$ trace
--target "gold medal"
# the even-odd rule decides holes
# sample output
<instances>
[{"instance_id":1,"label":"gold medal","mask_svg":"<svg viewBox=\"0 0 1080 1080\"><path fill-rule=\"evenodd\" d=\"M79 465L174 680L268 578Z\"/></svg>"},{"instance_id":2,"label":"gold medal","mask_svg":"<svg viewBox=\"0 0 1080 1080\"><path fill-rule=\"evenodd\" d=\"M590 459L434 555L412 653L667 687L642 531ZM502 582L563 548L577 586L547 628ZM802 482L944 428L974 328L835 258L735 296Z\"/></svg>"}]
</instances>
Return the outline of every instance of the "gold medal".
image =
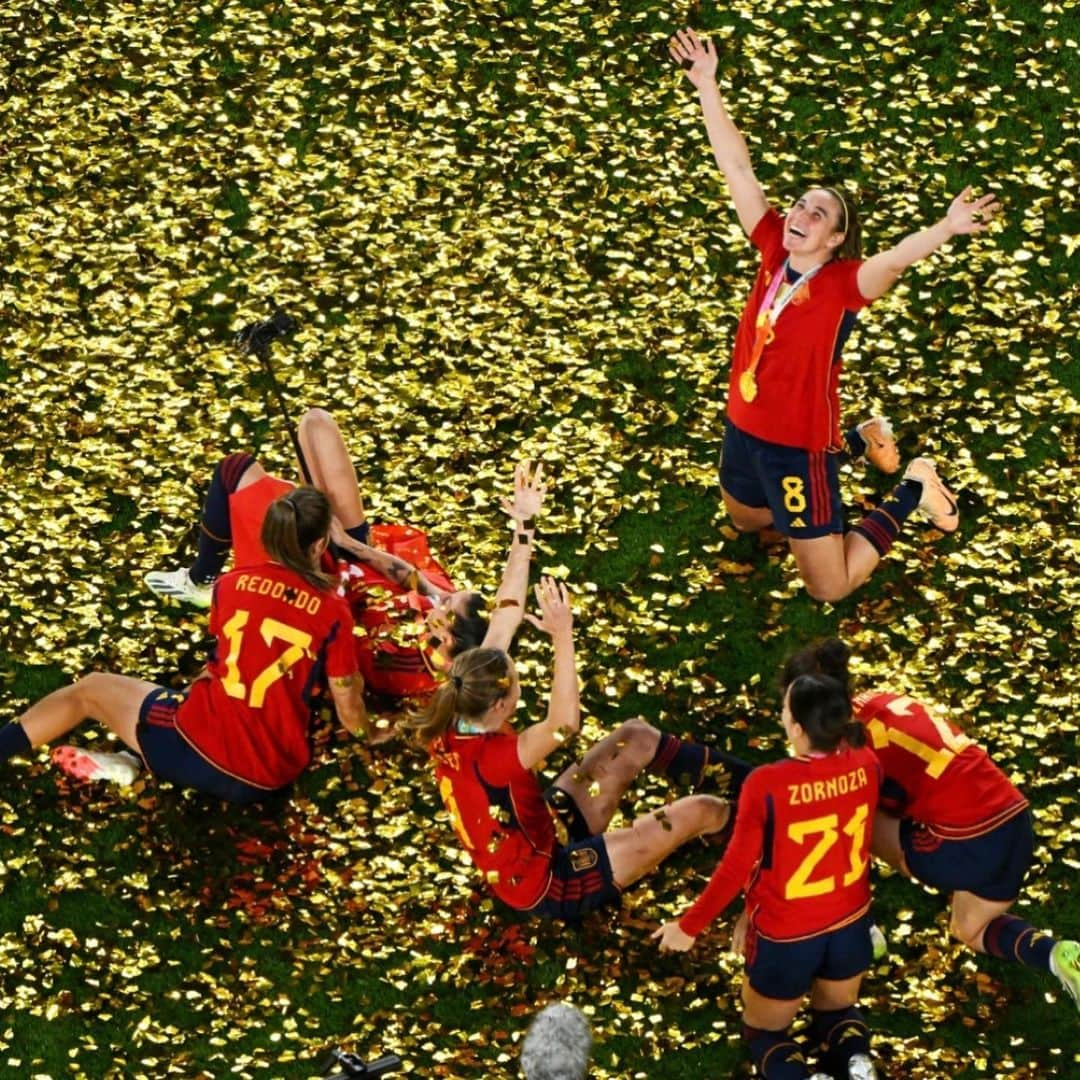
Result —
<instances>
[{"instance_id":1,"label":"gold medal","mask_svg":"<svg viewBox=\"0 0 1080 1080\"><path fill-rule=\"evenodd\" d=\"M745 370L739 377L739 387L740 393L744 400L749 403L753 401L757 394L757 386L755 377L753 371L749 370Z\"/></svg>"}]
</instances>

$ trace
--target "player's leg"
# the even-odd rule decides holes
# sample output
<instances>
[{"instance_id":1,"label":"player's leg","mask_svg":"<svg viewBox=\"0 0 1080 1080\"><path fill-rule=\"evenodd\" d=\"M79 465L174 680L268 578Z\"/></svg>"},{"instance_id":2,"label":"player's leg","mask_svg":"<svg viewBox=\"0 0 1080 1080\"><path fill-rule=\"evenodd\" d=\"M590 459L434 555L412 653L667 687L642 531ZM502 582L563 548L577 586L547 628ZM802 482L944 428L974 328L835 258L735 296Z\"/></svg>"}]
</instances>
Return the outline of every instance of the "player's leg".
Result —
<instances>
[{"instance_id":1,"label":"player's leg","mask_svg":"<svg viewBox=\"0 0 1080 1080\"><path fill-rule=\"evenodd\" d=\"M265 477L266 473L251 454L239 452L225 456L216 467L201 511L197 553L192 567L169 571L155 571L146 575L145 580L148 587L158 595L169 596L202 608L209 607L211 600L211 585L221 573L232 547L232 530L229 507L229 498L231 494Z\"/></svg>"},{"instance_id":2,"label":"player's leg","mask_svg":"<svg viewBox=\"0 0 1080 1080\"><path fill-rule=\"evenodd\" d=\"M603 835L615 883L624 889L650 872L681 845L694 837L720 831L728 822L731 811L730 805L722 799L706 795L691 795L678 800L659 810L637 818L630 827L614 830Z\"/></svg>"},{"instance_id":3,"label":"player's leg","mask_svg":"<svg viewBox=\"0 0 1080 1080\"><path fill-rule=\"evenodd\" d=\"M72 685L53 692L31 707L17 720L0 729L0 761L49 743L73 730L85 719L94 719L105 725L127 745L137 752L139 748L135 733L142 701L158 686L145 681L109 673L92 673ZM129 756L62 748L54 753L54 759L67 772L84 779L107 778L128 782L138 770L138 764Z\"/></svg>"},{"instance_id":4,"label":"player's leg","mask_svg":"<svg viewBox=\"0 0 1080 1080\"><path fill-rule=\"evenodd\" d=\"M900 819L894 817L881 811L877 811L873 819L871 845L872 854L906 875L911 876L904 857L904 853L900 838Z\"/></svg>"},{"instance_id":5,"label":"player's leg","mask_svg":"<svg viewBox=\"0 0 1080 1080\"><path fill-rule=\"evenodd\" d=\"M663 775L677 784L692 787L701 782L709 768L724 769L730 776L727 789L733 800L750 769L749 765L718 749L690 742L660 731L639 717L626 721L590 748L581 761L565 770L552 785L553 790L571 798L591 834L603 832L613 816L625 791L643 770Z\"/></svg>"},{"instance_id":6,"label":"player's leg","mask_svg":"<svg viewBox=\"0 0 1080 1080\"><path fill-rule=\"evenodd\" d=\"M867 913L855 922L825 935L826 947L811 990L811 1022L809 1032L812 1041L823 1050L823 1065L826 1072L836 1077L868 1080L876 1075L870 1056L869 1028L857 1005L861 981L872 960L871 921Z\"/></svg>"},{"instance_id":7,"label":"player's leg","mask_svg":"<svg viewBox=\"0 0 1080 1080\"><path fill-rule=\"evenodd\" d=\"M310 409L303 415L298 428L298 436L312 484L326 495L330 501L333 512L346 530L350 531L364 525L366 518L363 502L356 473L340 430L330 413L322 409Z\"/></svg>"},{"instance_id":8,"label":"player's leg","mask_svg":"<svg viewBox=\"0 0 1080 1080\"><path fill-rule=\"evenodd\" d=\"M753 455L755 441L726 420L724 438L720 464L720 478L722 497L727 511L735 528L741 532L758 532L773 525L773 515L757 477Z\"/></svg>"},{"instance_id":9,"label":"player's leg","mask_svg":"<svg viewBox=\"0 0 1080 1080\"><path fill-rule=\"evenodd\" d=\"M802 996L792 999L777 999L765 996L753 988L747 975L742 982L743 1020L743 1038L760 1075L769 1080L804 1080L810 1075L801 1046L792 1038L789 1029L803 1001Z\"/></svg>"}]
</instances>

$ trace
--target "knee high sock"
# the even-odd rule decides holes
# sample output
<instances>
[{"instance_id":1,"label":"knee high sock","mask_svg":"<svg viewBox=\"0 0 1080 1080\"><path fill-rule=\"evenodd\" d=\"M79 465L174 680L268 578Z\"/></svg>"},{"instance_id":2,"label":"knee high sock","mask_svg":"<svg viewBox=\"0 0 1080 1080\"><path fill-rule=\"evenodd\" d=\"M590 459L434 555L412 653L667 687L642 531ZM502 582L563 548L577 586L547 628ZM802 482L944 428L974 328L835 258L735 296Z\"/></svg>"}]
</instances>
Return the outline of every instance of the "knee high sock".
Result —
<instances>
[{"instance_id":1,"label":"knee high sock","mask_svg":"<svg viewBox=\"0 0 1080 1080\"><path fill-rule=\"evenodd\" d=\"M867 448L867 443L859 431L857 426L854 426L843 434L844 447L841 452L840 463L860 458L865 455Z\"/></svg>"},{"instance_id":2,"label":"knee high sock","mask_svg":"<svg viewBox=\"0 0 1080 1080\"><path fill-rule=\"evenodd\" d=\"M752 766L739 758L713 747L687 742L673 735L662 733L656 752L652 760L646 767L652 773L665 776L676 783L691 787L701 783L710 767L727 772L730 777L726 788L732 800L737 799L739 791Z\"/></svg>"},{"instance_id":3,"label":"knee high sock","mask_svg":"<svg viewBox=\"0 0 1080 1080\"><path fill-rule=\"evenodd\" d=\"M847 1076L847 1063L854 1054L869 1054L869 1030L859 1009L855 1005L839 1010L811 1010L810 1037L817 1045L825 1047L823 1066L833 1076Z\"/></svg>"},{"instance_id":4,"label":"knee high sock","mask_svg":"<svg viewBox=\"0 0 1080 1080\"><path fill-rule=\"evenodd\" d=\"M1038 930L1018 917L1006 913L995 918L987 925L983 935L983 947L987 954L1000 959L1044 970L1050 971L1050 954L1056 942L1052 936Z\"/></svg>"},{"instance_id":5,"label":"knee high sock","mask_svg":"<svg viewBox=\"0 0 1080 1080\"><path fill-rule=\"evenodd\" d=\"M0 762L6 761L12 757L29 753L32 749L32 745L20 723L16 722L10 722L0 728Z\"/></svg>"},{"instance_id":6,"label":"knee high sock","mask_svg":"<svg viewBox=\"0 0 1080 1080\"><path fill-rule=\"evenodd\" d=\"M247 453L237 453L226 456L216 467L202 510L196 560L188 572L194 583L202 585L211 583L220 575L231 548L231 530L228 501L230 494L236 491L240 479L249 466L255 463L255 459Z\"/></svg>"},{"instance_id":7,"label":"knee high sock","mask_svg":"<svg viewBox=\"0 0 1080 1080\"><path fill-rule=\"evenodd\" d=\"M790 1036L787 1030L772 1031L743 1026L743 1038L760 1073L767 1080L806 1080L809 1074L804 1056L799 1046Z\"/></svg>"},{"instance_id":8,"label":"knee high sock","mask_svg":"<svg viewBox=\"0 0 1080 1080\"><path fill-rule=\"evenodd\" d=\"M919 480L905 479L898 484L889 498L871 512L851 530L863 536L882 557L887 554L905 521L917 507L922 496L922 484Z\"/></svg>"}]
</instances>

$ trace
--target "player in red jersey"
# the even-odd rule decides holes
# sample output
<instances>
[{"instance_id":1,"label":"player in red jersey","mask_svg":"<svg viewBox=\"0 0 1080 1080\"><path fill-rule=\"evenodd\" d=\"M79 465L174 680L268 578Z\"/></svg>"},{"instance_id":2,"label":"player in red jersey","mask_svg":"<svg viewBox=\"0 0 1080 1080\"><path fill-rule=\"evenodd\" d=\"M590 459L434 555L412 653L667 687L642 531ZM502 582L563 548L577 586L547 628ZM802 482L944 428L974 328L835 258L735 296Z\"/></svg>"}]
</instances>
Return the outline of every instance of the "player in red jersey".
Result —
<instances>
[{"instance_id":1,"label":"player in red jersey","mask_svg":"<svg viewBox=\"0 0 1080 1080\"><path fill-rule=\"evenodd\" d=\"M440 792L460 841L494 893L509 906L536 916L575 919L598 907L618 901L621 892L689 839L722 829L729 818L728 803L713 796L697 794L681 798L657 812L641 816L629 827L606 831L630 782L644 769L662 773L674 780L700 781L709 767L725 765L739 778L742 764L715 750L663 734L640 719L629 720L599 742L544 790L535 772L547 757L581 727L571 608L565 587L545 577L535 589L542 617L525 616L553 640L554 664L547 718L518 731L510 724L521 694L515 666L505 651L480 647L456 656L447 679L422 712L408 721L418 740L430 751Z\"/></svg>"},{"instance_id":2,"label":"player in red jersey","mask_svg":"<svg viewBox=\"0 0 1080 1080\"><path fill-rule=\"evenodd\" d=\"M340 721L353 734L371 733L351 639L353 623L347 603L336 593L336 582L317 568L328 543L331 509L325 496L311 488L297 488L275 501L266 513L261 540L272 560L225 575L217 584L209 622L217 638L217 651L204 673L184 693L118 674L94 673L47 696L0 731L0 760L56 740L89 717L100 721L139 755L154 775L239 804L260 800L293 782L310 761L309 727L313 705L327 679ZM135 757L62 746L53 752L54 763L76 778L132 781L139 767Z\"/></svg>"},{"instance_id":3,"label":"player in red jersey","mask_svg":"<svg viewBox=\"0 0 1080 1080\"><path fill-rule=\"evenodd\" d=\"M870 691L854 698L854 715L866 728L871 746L884 769L881 803L873 824L873 852L906 875L951 894L950 933L975 951L1052 972L1080 1007L1080 943L1057 940L1008 912L1017 898L1033 856L1033 828L1027 800L990 759L961 729L905 695ZM785 666L784 679L789 681L810 671L832 676L849 689L849 650L839 639L829 639L793 655Z\"/></svg>"},{"instance_id":4,"label":"player in red jersey","mask_svg":"<svg viewBox=\"0 0 1080 1080\"><path fill-rule=\"evenodd\" d=\"M747 968L742 987L744 1036L761 1074L770 1080L796 1080L810 1076L804 1056L788 1031L808 991L811 997L811 1037L825 1046L824 1067L833 1076L868 1078L877 1075L869 1058L868 1029L856 1005L861 980L871 961L869 862L871 823L878 798L881 768L865 743L864 729L852 718L848 696L839 681L809 674L792 682L785 695L781 721L795 757L754 769L742 786L731 842L702 895L678 920L667 922L653 935L663 949L686 951L741 890L746 892L745 949Z\"/></svg>"},{"instance_id":5,"label":"player in red jersey","mask_svg":"<svg viewBox=\"0 0 1080 1080\"><path fill-rule=\"evenodd\" d=\"M717 162L726 179L740 224L763 258L737 332L729 384L721 479L724 502L737 530L756 531L771 527L786 536L808 591L818 600L839 601L865 581L892 544L905 520L919 507L941 531L955 531L959 520L956 504L928 459L914 458L893 494L844 536L837 464L842 448L838 388L842 347L860 309L882 296L909 266L931 254L955 236L982 231L999 206L991 194L971 201L969 188L955 199L942 220L863 262L857 212L851 198L834 188L816 187L802 194L784 217L771 207L754 173L746 143L727 112L716 83L717 54L712 44L686 29L672 37L669 49L699 93L707 132ZM860 454L881 434L862 425L847 434L847 446Z\"/></svg>"},{"instance_id":6,"label":"player in red jersey","mask_svg":"<svg viewBox=\"0 0 1080 1080\"><path fill-rule=\"evenodd\" d=\"M335 518L330 537L357 627L354 644L367 691L392 700L430 695L455 653L477 644L508 648L521 621L527 587L533 535L532 520L543 505L542 467L520 463L515 471L513 499L503 501L504 510L515 520L514 538L490 621L485 615L485 598L475 591L458 589L428 551L425 534L408 526L369 525L353 466L339 428L328 412L316 408L307 412L298 426L298 437L312 484L329 497ZM210 589L232 551L236 568L257 563L265 557L257 539L266 507L292 484L267 473L249 453L229 454L216 468L201 516L198 553L192 568L146 575L150 589L202 607L209 601Z\"/></svg>"}]
</instances>

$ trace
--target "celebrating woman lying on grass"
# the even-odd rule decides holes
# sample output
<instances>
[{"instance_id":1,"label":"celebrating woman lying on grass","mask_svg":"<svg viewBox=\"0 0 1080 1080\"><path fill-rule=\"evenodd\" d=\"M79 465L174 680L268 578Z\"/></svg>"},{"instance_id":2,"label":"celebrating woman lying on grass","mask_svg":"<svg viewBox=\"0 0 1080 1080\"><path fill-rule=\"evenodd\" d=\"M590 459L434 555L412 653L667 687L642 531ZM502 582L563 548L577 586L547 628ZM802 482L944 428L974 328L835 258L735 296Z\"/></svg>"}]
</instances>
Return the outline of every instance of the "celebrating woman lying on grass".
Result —
<instances>
[{"instance_id":1,"label":"celebrating woman lying on grass","mask_svg":"<svg viewBox=\"0 0 1080 1080\"><path fill-rule=\"evenodd\" d=\"M576 919L595 908L618 901L620 893L692 837L721 830L729 818L728 803L711 795L693 794L636 819L630 827L606 831L625 790L643 770L661 773L678 782L700 783L708 766L724 765L734 777L732 795L749 768L721 752L658 731L640 718L626 721L568 768L545 791L536 773L547 757L580 730L580 716L572 615L567 589L546 577L535 587L542 617L525 617L553 640L554 664L547 717L518 731L511 723L521 694L516 668L504 650L481 647L467 650L454 658L448 678L421 713L406 722L433 758L439 789L461 843L495 894L511 907L537 916Z\"/></svg>"},{"instance_id":2,"label":"celebrating woman lying on grass","mask_svg":"<svg viewBox=\"0 0 1080 1080\"><path fill-rule=\"evenodd\" d=\"M269 559L226 574L216 584L209 625L217 640L215 657L187 691L175 691L136 678L97 672L49 695L0 730L0 762L56 740L90 718L102 723L140 756L152 774L237 804L258 801L292 783L308 765L311 754L309 731L313 707L325 678L340 720L351 733L373 735L363 701L363 682L351 642L353 622L347 602L338 594L337 581L319 568L329 540L331 508L324 494L304 486L275 499L266 512L260 539ZM130 783L139 772L140 760L129 753L108 753L63 746L53 752L53 762L74 778Z\"/></svg>"},{"instance_id":3,"label":"celebrating woman lying on grass","mask_svg":"<svg viewBox=\"0 0 1080 1080\"><path fill-rule=\"evenodd\" d=\"M330 414L317 408L306 413L298 426L299 443L312 484L327 495L333 510L332 549L341 560L327 567L341 574L357 628L354 644L367 692L394 700L431 694L454 654L478 644L507 650L521 622L526 595L534 532L532 520L543 505L542 465L519 464L515 470L513 499L503 499L503 508L514 521L513 541L490 620L484 615L485 600L478 592L458 589L428 550L426 537L420 530L404 525L372 525L368 522L355 471L340 431ZM145 581L154 592L202 607L209 606L213 584L232 550L235 568L263 560L258 538L265 510L275 498L294 487L290 482L268 474L249 453L228 454L217 466L203 507L196 560L190 568L148 574Z\"/></svg>"},{"instance_id":4,"label":"celebrating woman lying on grass","mask_svg":"<svg viewBox=\"0 0 1080 1080\"><path fill-rule=\"evenodd\" d=\"M736 529L751 532L773 527L786 537L809 593L820 601L839 601L863 583L888 551L907 518L919 508L940 531L953 532L960 523L956 502L927 458L915 458L890 496L845 535L837 472L844 444L840 434L838 388L842 349L860 310L886 293L907 267L933 253L955 236L983 231L998 207L992 194L973 200L966 188L937 223L910 235L891 248L862 261L859 217L851 196L831 187L814 187L804 192L784 216L772 207L754 173L746 143L729 116L716 83L717 55L713 45L686 29L672 37L669 50L698 91L709 140L728 187L739 222L763 257L736 335L729 385L720 482L725 505ZM900 464L887 427L877 418L846 433L847 447L892 471Z\"/></svg>"}]
</instances>

